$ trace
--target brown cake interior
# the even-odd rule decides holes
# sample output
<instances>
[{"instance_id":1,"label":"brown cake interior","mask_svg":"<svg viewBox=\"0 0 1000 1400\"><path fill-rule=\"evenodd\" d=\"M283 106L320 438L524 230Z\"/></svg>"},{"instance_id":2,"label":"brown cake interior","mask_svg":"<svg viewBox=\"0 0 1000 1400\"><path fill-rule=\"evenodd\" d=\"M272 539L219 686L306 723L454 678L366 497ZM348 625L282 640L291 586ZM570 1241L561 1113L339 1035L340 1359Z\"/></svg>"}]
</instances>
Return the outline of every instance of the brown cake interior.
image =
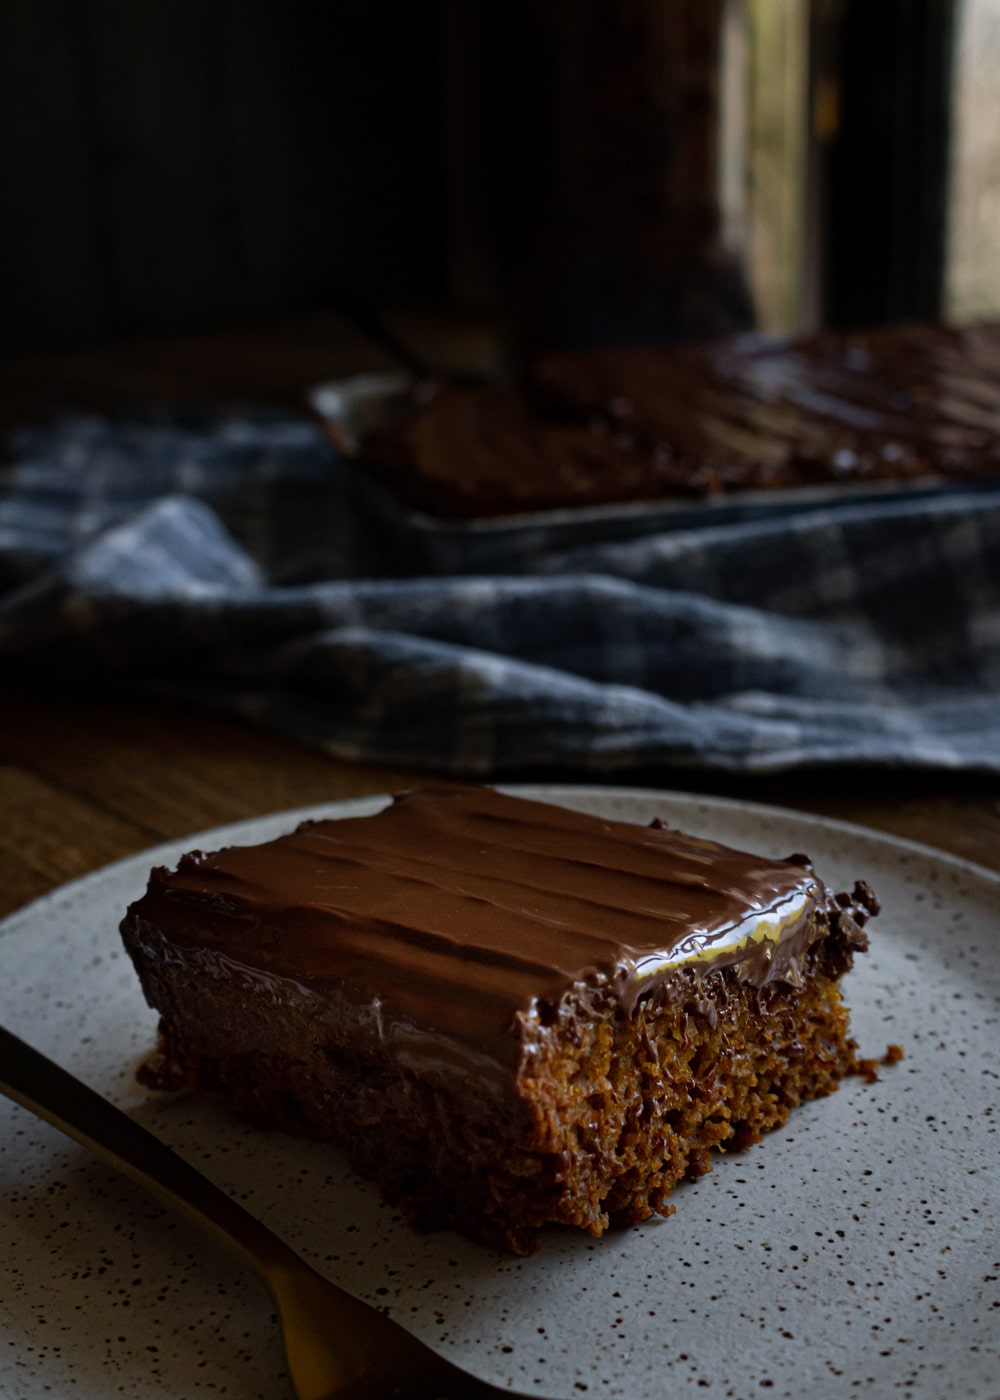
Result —
<instances>
[{"instance_id":1,"label":"brown cake interior","mask_svg":"<svg viewBox=\"0 0 1000 1400\"><path fill-rule=\"evenodd\" d=\"M519 999L498 995L504 1014L492 1020L487 991L476 1004L476 971L461 970L476 1017L461 1008L435 1016L424 1006L422 1027L414 1009L426 989L413 990L427 951L420 934L396 932L408 978L395 999L391 968L381 968L387 995L372 995L359 976L317 978L315 963L296 978L260 952L262 943L280 947L283 927L271 907L255 923L255 947L235 957L238 923L246 934L248 897L239 900L231 860L223 893L207 877L217 857L196 857L178 889L177 876L155 872L150 894L131 910L123 928L148 998L162 1013L162 1045L146 1079L162 1087L190 1086L224 1101L241 1114L346 1146L353 1163L419 1226L452 1225L479 1239L525 1254L537 1247L540 1229L548 1222L598 1233L669 1211L668 1194L682 1179L708 1172L712 1147L743 1148L785 1120L795 1104L830 1092L857 1065L838 983L858 947L875 901L864 885L834 901L801 857L770 864L670 833L567 815L559 849L575 840L617 845L612 879L632 888L636 908L649 898L648 879L619 869L674 855L675 899L693 870L715 866L717 879L727 886L721 903L715 888L691 890L683 901L705 908L731 909L746 896L730 888L749 871L755 882L756 913L742 932L774 934L740 942L703 917L700 936L687 929L686 962L639 976L643 955L623 958L620 936L589 952L593 965L584 977L518 966L543 994ZM403 801L406 822L445 811L447 823L471 820L478 850L486 829L507 831L513 815L523 843L558 810L474 789L452 789ZM587 846L582 875L592 920L613 921L613 913L594 892L607 889L608 871L585 873L595 846ZM453 869L454 845L439 862L458 887L465 916L482 897L483 886ZM350 832L351 868L360 849L378 866L368 838L378 829L356 824ZM459 963L476 964L482 939L472 939ZM487 939L491 971L508 954ZM268 846L250 854L250 865L266 868ZM378 878L380 918L385 919L385 869ZM661 958L664 932L661 926L648 946ZM533 889L539 866L513 883ZM394 851L390 815L384 847ZM531 904L547 920L550 905Z\"/></svg>"}]
</instances>

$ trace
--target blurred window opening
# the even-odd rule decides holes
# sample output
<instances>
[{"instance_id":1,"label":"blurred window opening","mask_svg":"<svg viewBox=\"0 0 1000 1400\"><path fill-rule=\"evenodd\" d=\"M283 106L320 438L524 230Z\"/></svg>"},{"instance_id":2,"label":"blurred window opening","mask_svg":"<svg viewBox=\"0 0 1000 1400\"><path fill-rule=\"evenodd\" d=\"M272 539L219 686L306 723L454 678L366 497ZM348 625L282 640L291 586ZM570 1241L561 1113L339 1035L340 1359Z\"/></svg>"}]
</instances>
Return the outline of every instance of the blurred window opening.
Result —
<instances>
[{"instance_id":1,"label":"blurred window opening","mask_svg":"<svg viewBox=\"0 0 1000 1400\"><path fill-rule=\"evenodd\" d=\"M793 331L829 322L850 323L926 315L964 322L1000 314L1000 0L922 0L908 15L891 0L873 9L855 0L746 0L747 44L746 249L757 320L762 330ZM908 27L902 73L886 61L868 66L864 41L889 34L888 19L894 4ZM952 57L940 75L946 91L937 93L935 55L947 49L950 30ZM920 151L916 170L908 169L907 142ZM907 120L907 104L927 125ZM871 157L863 148L870 132Z\"/></svg>"},{"instance_id":2,"label":"blurred window opening","mask_svg":"<svg viewBox=\"0 0 1000 1400\"><path fill-rule=\"evenodd\" d=\"M798 0L748 0L748 100L747 223L749 268L758 325L768 331L796 330L804 319L804 258L809 80L809 7Z\"/></svg>"},{"instance_id":3,"label":"blurred window opening","mask_svg":"<svg viewBox=\"0 0 1000 1400\"><path fill-rule=\"evenodd\" d=\"M953 71L953 135L945 290L945 307L948 318L962 321L1000 314L1000 82L1000 0L963 0L959 10Z\"/></svg>"}]
</instances>

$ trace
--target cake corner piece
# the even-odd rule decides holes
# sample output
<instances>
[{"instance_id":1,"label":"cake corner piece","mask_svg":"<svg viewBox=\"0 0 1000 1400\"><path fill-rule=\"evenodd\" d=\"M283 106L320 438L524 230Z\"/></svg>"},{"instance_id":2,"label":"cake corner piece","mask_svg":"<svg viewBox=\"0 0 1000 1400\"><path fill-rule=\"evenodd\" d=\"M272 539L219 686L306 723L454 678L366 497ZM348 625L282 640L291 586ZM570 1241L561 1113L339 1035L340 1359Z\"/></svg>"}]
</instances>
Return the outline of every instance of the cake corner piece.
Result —
<instances>
[{"instance_id":1,"label":"cake corner piece","mask_svg":"<svg viewBox=\"0 0 1000 1400\"><path fill-rule=\"evenodd\" d=\"M443 785L402 795L375 815L306 823L274 842L184 857L175 871L157 870L121 928L148 1000L161 1016L160 1083L209 1094L239 1113L345 1146L353 1163L418 1227L447 1226L517 1253L531 1253L550 1223L600 1233L673 1210L668 1197L678 1182L710 1171L713 1149L746 1147L785 1121L797 1103L831 1093L846 1074L862 1071L839 984L867 940L863 927L879 906L867 883L834 896L801 854L774 861L654 824L641 827L483 788Z\"/></svg>"}]
</instances>

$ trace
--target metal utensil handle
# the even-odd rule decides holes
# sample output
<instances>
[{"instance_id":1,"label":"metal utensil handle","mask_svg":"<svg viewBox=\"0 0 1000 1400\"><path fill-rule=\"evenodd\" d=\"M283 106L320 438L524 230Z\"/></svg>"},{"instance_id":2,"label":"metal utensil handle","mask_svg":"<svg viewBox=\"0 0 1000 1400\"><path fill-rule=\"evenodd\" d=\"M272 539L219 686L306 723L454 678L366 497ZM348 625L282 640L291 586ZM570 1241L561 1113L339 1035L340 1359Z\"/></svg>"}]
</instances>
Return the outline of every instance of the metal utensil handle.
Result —
<instances>
[{"instance_id":1,"label":"metal utensil handle","mask_svg":"<svg viewBox=\"0 0 1000 1400\"><path fill-rule=\"evenodd\" d=\"M0 1090L125 1173L232 1250L268 1283L297 1258L286 1244L182 1158L117 1107L9 1031L0 1026Z\"/></svg>"}]
</instances>

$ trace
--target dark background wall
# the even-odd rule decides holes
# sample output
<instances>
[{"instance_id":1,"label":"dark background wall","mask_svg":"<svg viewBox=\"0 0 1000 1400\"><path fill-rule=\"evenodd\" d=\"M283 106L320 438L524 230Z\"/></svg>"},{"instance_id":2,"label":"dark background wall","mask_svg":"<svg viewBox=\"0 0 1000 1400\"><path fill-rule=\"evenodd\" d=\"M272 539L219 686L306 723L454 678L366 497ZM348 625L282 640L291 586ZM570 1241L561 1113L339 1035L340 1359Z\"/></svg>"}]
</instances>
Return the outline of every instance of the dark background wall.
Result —
<instances>
[{"instance_id":1,"label":"dark background wall","mask_svg":"<svg viewBox=\"0 0 1000 1400\"><path fill-rule=\"evenodd\" d=\"M134 333L230 322L361 296L377 300L435 296L443 289L445 269L436 5L365 0L315 4L300 0L4 0L0 7L0 349L62 348Z\"/></svg>"},{"instance_id":2,"label":"dark background wall","mask_svg":"<svg viewBox=\"0 0 1000 1400\"><path fill-rule=\"evenodd\" d=\"M403 301L485 307L510 322L511 342L689 334L746 324L751 313L737 275L718 294L716 160L719 29L724 0L231 0L1 0L0 5L0 178L7 215L0 223L0 351L76 347L131 335L236 323L307 307L365 311Z\"/></svg>"},{"instance_id":3,"label":"dark background wall","mask_svg":"<svg viewBox=\"0 0 1000 1400\"><path fill-rule=\"evenodd\" d=\"M373 329L372 312L403 303L488 309L512 349L724 333L753 322L743 247L722 246L719 190L723 33L752 13L744 0L0 0L0 352L83 347L130 336L243 324L305 309L338 309ZM938 314L945 246L951 42L958 0L803 0L811 23L811 52L800 55L812 97L823 83L838 115L826 133L804 115L811 173L804 259L817 318L836 324ZM749 182L753 153L740 149Z\"/></svg>"}]
</instances>

